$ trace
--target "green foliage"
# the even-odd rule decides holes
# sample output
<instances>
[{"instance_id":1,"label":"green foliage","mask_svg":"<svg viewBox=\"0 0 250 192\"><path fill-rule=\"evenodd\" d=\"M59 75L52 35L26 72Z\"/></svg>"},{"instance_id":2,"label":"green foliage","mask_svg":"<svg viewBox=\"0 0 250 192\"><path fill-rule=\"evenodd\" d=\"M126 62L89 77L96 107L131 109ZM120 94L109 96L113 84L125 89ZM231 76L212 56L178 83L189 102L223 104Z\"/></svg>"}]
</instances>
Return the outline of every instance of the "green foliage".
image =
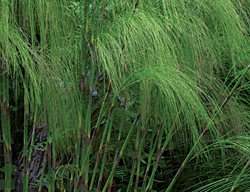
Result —
<instances>
[{"instance_id":1,"label":"green foliage","mask_svg":"<svg viewBox=\"0 0 250 192\"><path fill-rule=\"evenodd\" d=\"M45 125L47 132L46 146L48 172L43 163L40 179L34 184L40 189L45 185L52 191L106 191L111 190L136 191L246 191L250 189L249 176L249 128L250 123L249 104L249 66L250 62L249 35L249 0L208 0L134 1L106 0L92 1L86 0L14 1L0 0L0 72L1 136L3 140L5 167L11 167L13 150L13 145L16 140L14 133L21 132L23 136L24 176L24 192L29 190L29 167L35 147L35 128L41 124ZM5 191L11 191L11 168L5 168ZM98 90L98 99L94 95L94 90Z\"/></svg>"}]
</instances>

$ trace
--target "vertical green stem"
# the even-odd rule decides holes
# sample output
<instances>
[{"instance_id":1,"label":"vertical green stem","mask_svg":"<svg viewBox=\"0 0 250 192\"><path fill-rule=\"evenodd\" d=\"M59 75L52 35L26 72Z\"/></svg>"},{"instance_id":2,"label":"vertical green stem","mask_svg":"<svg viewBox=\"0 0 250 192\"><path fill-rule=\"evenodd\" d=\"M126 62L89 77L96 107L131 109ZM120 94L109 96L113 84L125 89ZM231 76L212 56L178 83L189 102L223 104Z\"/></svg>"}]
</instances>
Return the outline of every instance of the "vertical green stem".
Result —
<instances>
[{"instance_id":1,"label":"vertical green stem","mask_svg":"<svg viewBox=\"0 0 250 192\"><path fill-rule=\"evenodd\" d=\"M28 96L28 92L27 88L28 84L28 80L26 76L25 80L26 82L24 84L24 116L23 139L24 144L23 148L24 166L24 174L23 185L23 189L25 192L28 191L28 180L29 176L28 171L28 131L29 111Z\"/></svg>"},{"instance_id":2,"label":"vertical green stem","mask_svg":"<svg viewBox=\"0 0 250 192\"><path fill-rule=\"evenodd\" d=\"M5 76L1 78L1 88L0 97L1 115L2 135L3 139L4 149L5 177L5 192L10 192L11 190L11 172L12 156L11 137L10 117L9 110L9 80L7 76Z\"/></svg>"},{"instance_id":3,"label":"vertical green stem","mask_svg":"<svg viewBox=\"0 0 250 192\"><path fill-rule=\"evenodd\" d=\"M115 170L115 169L119 162L121 158L122 158L128 143L131 138L132 134L134 130L137 126L137 122L138 124L140 117L140 115L139 112L135 119L130 129L129 130L129 131L121 148L120 152L117 152L117 156L116 154L112 169L107 180L105 185L102 191L103 192L105 192L107 189L113 177Z\"/></svg>"}]
</instances>

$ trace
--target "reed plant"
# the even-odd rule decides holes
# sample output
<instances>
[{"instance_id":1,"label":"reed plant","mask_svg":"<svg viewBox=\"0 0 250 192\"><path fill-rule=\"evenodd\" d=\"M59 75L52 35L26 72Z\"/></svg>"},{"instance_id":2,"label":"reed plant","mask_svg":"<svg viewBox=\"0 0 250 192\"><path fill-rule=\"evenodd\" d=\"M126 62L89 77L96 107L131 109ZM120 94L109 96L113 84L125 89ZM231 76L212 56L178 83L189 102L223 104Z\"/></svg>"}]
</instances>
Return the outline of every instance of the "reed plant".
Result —
<instances>
[{"instance_id":1,"label":"reed plant","mask_svg":"<svg viewBox=\"0 0 250 192\"><path fill-rule=\"evenodd\" d=\"M0 68L1 144L4 160L0 163L3 173L0 177L0 188L7 192L13 190L13 183L20 186L16 191L138 191L231 191L249 191L250 125L249 101L250 57L249 21L250 5L248 0L160 0L156 1L146 0L100 0L96 1L84 0L56 0L44 1L18 0L14 1L0 0ZM17 160L17 156L21 156L21 167ZM46 136L41 139L41 132ZM23 136L17 139L18 134Z\"/></svg>"}]
</instances>

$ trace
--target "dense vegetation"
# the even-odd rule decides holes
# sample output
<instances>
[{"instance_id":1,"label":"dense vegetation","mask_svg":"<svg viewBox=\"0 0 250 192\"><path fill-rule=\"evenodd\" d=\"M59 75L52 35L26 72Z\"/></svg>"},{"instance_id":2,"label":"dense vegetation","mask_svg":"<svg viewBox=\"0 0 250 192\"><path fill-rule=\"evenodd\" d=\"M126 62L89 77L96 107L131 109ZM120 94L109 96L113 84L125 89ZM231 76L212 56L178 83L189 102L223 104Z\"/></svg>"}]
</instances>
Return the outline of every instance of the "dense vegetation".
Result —
<instances>
[{"instance_id":1,"label":"dense vegetation","mask_svg":"<svg viewBox=\"0 0 250 192\"><path fill-rule=\"evenodd\" d=\"M75 191L148 191L242 192L250 191L250 30L250 0L92 0L0 0L0 122L0 190L9 191Z\"/></svg>"}]
</instances>

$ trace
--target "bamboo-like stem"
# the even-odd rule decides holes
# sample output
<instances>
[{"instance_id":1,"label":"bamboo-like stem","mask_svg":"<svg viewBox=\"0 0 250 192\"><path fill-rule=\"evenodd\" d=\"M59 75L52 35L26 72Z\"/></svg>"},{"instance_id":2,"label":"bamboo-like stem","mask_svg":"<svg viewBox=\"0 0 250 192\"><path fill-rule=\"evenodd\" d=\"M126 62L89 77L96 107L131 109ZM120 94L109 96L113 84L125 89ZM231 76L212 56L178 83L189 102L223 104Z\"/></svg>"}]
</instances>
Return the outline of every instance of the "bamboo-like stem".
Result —
<instances>
[{"instance_id":1,"label":"bamboo-like stem","mask_svg":"<svg viewBox=\"0 0 250 192\"><path fill-rule=\"evenodd\" d=\"M26 76L25 80L27 84L26 85L24 91L24 120L23 137L24 144L23 147L23 153L24 165L24 169L23 188L24 191L28 191L29 180L29 176L28 154L28 139L29 141L28 135L29 117L29 112L28 95L28 89L27 91L28 80Z\"/></svg>"},{"instance_id":2,"label":"bamboo-like stem","mask_svg":"<svg viewBox=\"0 0 250 192\"><path fill-rule=\"evenodd\" d=\"M80 119L85 119L85 122L79 121L82 122L83 127L79 127L78 130L78 137L81 142L80 143L80 149L76 151L80 152L80 159L79 163L81 163L81 165L79 165L81 170L81 174L77 182L77 186L82 187L81 181L83 183L85 192L86 191L88 191L88 175L86 167L86 161L88 164L88 156L90 151L90 147L88 144L90 141L90 137L91 115L91 105L88 105L86 112L84 108L82 109L82 113ZM81 18L83 21L83 42L82 46L83 54L83 60L80 68L81 70L81 86L80 84L81 92L81 103L83 104L85 100L85 97L89 91L89 88L86 75L88 56L88 50L89 28L88 30L89 15L88 11L89 5L89 0L82 0L80 1L81 13ZM82 129L84 134L83 139L81 133Z\"/></svg>"},{"instance_id":3,"label":"bamboo-like stem","mask_svg":"<svg viewBox=\"0 0 250 192\"><path fill-rule=\"evenodd\" d=\"M148 186L147 184L146 191L148 191L152 190L155 174L157 170L158 165L160 160L160 154L163 136L163 131L162 126L160 126L157 133L157 147L156 152L155 163L153 167L153 170L149 179Z\"/></svg>"},{"instance_id":4,"label":"bamboo-like stem","mask_svg":"<svg viewBox=\"0 0 250 192\"><path fill-rule=\"evenodd\" d=\"M153 156L157 146L157 139L154 138L157 138L158 134L155 134L157 135L153 135L151 138L150 143L150 151L148 157L147 165L146 170L144 174L143 181L142 190L144 190L145 192L146 189L148 177L149 171L152 164ZM159 132L160 131L156 132L159 133Z\"/></svg>"},{"instance_id":5,"label":"bamboo-like stem","mask_svg":"<svg viewBox=\"0 0 250 192\"><path fill-rule=\"evenodd\" d=\"M132 187L133 183L134 174L135 176L136 174L135 185L135 190L133 191L137 191L138 186L139 182L140 166L140 162L141 154L144 142L145 136L145 129L143 125L140 130L139 128L137 131L137 134L135 144L135 149L133 159L133 164L131 170L131 174L129 183L127 188L127 192L129 192L131 187Z\"/></svg>"},{"instance_id":6,"label":"bamboo-like stem","mask_svg":"<svg viewBox=\"0 0 250 192\"><path fill-rule=\"evenodd\" d=\"M140 114L138 113L130 129L129 130L129 131L123 144L119 152L117 150L117 155L116 153L115 158L112 169L107 180L105 185L102 191L103 192L105 192L107 189L113 177L115 169L116 169L116 167L120 161L121 158L123 157L124 151L133 132L140 118Z\"/></svg>"},{"instance_id":7,"label":"bamboo-like stem","mask_svg":"<svg viewBox=\"0 0 250 192\"><path fill-rule=\"evenodd\" d=\"M2 91L0 93L0 97L1 117L1 125L4 149L4 156L5 172L4 170L5 176L5 192L10 192L11 190L11 175L12 155L11 136L10 118L9 105L9 81L8 77L4 76L5 77L1 77L1 82L0 86Z\"/></svg>"},{"instance_id":8,"label":"bamboo-like stem","mask_svg":"<svg viewBox=\"0 0 250 192\"><path fill-rule=\"evenodd\" d=\"M106 183L106 181L103 181L104 171L104 169L106 164L107 158L107 156L109 152L109 147L111 134L113 122L114 115L113 110L111 110L110 115L110 123L108 124L108 128L107 133L105 146L104 155L102 161L101 170L99 176L97 188L97 191L100 191L103 184L103 182ZM101 149L100 147L99 149Z\"/></svg>"},{"instance_id":9,"label":"bamboo-like stem","mask_svg":"<svg viewBox=\"0 0 250 192\"><path fill-rule=\"evenodd\" d=\"M100 123L102 118L105 107L105 103L107 100L109 94L110 94L109 90L108 90L105 97L103 102L102 105L98 118L97 123L96 123L90 144L93 145L94 139L96 138L96 134L101 132L102 135L100 145L99 143L99 147L97 155L94 169L90 184L90 190L92 190L94 184L95 178L97 171L98 165L101 159L102 152L103 148L104 141L106 137L107 132L110 121L111 115L113 111L114 107L113 103L108 113L107 120L105 124L104 130L99 130Z\"/></svg>"}]
</instances>

